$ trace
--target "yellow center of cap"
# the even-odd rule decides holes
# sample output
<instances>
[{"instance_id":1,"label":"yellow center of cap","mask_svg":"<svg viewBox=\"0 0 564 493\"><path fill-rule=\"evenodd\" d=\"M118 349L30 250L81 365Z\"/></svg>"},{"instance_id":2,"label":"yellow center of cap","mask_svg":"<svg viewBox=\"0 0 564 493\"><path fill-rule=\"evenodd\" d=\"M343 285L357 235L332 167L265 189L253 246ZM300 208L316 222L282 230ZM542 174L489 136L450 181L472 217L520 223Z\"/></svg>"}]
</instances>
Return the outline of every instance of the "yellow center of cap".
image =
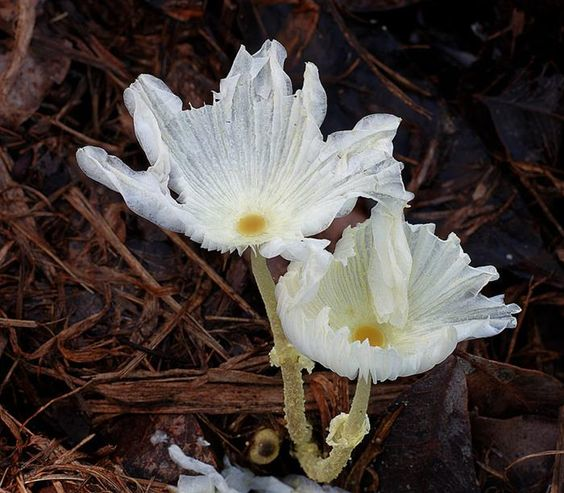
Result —
<instances>
[{"instance_id":1,"label":"yellow center of cap","mask_svg":"<svg viewBox=\"0 0 564 493\"><path fill-rule=\"evenodd\" d=\"M368 340L369 344L376 347L382 347L385 342L385 337L382 331L375 325L361 325L354 330L352 334L352 341L358 341L363 342L364 340Z\"/></svg>"},{"instance_id":2,"label":"yellow center of cap","mask_svg":"<svg viewBox=\"0 0 564 493\"><path fill-rule=\"evenodd\" d=\"M255 236L259 235L265 231L266 227L266 221L263 215L251 213L246 215L239 219L236 226L237 231L241 234L245 236Z\"/></svg>"}]
</instances>

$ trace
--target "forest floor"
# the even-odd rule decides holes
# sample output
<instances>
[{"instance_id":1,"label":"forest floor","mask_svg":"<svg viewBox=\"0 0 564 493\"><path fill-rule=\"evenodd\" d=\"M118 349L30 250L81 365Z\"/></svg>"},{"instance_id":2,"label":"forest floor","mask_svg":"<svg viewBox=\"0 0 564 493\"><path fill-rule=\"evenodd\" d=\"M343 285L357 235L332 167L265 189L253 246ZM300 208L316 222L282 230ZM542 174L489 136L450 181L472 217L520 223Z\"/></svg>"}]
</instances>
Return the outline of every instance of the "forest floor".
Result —
<instances>
[{"instance_id":1,"label":"forest floor","mask_svg":"<svg viewBox=\"0 0 564 493\"><path fill-rule=\"evenodd\" d=\"M427 374L377 385L370 403L372 430L335 484L353 492L489 492L558 493L564 481L563 331L564 59L563 9L557 0L440 1L406 0L209 0L0 0L0 491L27 493L165 491L165 484L175 484L180 472L163 446L151 444L150 437L160 429L191 456L220 467L224 457L259 474L301 473L284 430L280 373L270 365L271 334L245 257L206 252L184 237L162 230L130 212L119 196L87 178L76 165L75 151L83 145L99 145L140 170L146 165L122 98L123 91L141 72L160 76L185 102L197 107L209 101L242 43L253 53L265 39L277 38L289 51L286 67L296 88L301 86L304 60L316 63L328 93L328 113L323 134L350 128L364 115L386 111L404 119L395 142L395 157L405 163L406 187L417 194L407 215L410 223L436 222L439 237L456 231L475 265L495 265L502 276L485 294L502 294L522 307L517 327L491 339L462 342L453 356ZM307 405L317 436L322 437L331 417L349 408L350 383L319 367L306 380ZM254 465L247 454L256 431L271 427L281 439L280 455L269 465ZM336 240L345 226L366 218L371 204L360 201L351 215L336 222L323 236Z\"/></svg>"}]
</instances>

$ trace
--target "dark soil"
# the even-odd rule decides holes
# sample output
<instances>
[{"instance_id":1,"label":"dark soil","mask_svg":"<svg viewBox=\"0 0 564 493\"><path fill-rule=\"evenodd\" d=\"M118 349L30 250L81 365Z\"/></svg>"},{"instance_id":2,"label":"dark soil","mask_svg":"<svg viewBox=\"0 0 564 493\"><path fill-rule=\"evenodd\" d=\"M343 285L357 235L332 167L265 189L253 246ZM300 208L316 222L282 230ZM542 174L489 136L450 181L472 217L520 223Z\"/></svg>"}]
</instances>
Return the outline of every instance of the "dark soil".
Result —
<instances>
[{"instance_id":1,"label":"dark soil","mask_svg":"<svg viewBox=\"0 0 564 493\"><path fill-rule=\"evenodd\" d=\"M562 223L564 184L564 4L557 0L254 0L0 0L0 491L25 493L165 491L165 483L175 484L179 473L163 447L148 441L156 430L163 430L190 455L221 467L223 456L260 474L300 473L283 426L281 379L269 362L271 334L245 257L206 252L187 239L163 230L132 214L119 196L87 178L76 166L76 148L98 144L140 170L146 165L121 97L124 89L141 73L155 74L194 107L209 101L242 43L253 53L267 38L276 38L288 48L287 70L299 88L305 60L317 64L330 101L323 133L350 128L367 113L388 112L403 118L395 144L397 158L405 163L406 188L417 193L407 217L412 223L435 222L440 237L456 231L475 265L495 265L502 279L486 289L488 295L503 293L523 308L517 327L491 339L461 343L455 355L427 375L377 385L370 408L372 431L336 483L353 492L489 492L558 493L564 480L563 341L564 230ZM307 380L307 405L320 438L333 415L349 408L350 383L319 367ZM251 464L248 453L255 432L270 427L281 437L280 455L267 466ZM325 235L337 239L345 225L365 218L371 205L361 201L351 216L337 222Z\"/></svg>"}]
</instances>

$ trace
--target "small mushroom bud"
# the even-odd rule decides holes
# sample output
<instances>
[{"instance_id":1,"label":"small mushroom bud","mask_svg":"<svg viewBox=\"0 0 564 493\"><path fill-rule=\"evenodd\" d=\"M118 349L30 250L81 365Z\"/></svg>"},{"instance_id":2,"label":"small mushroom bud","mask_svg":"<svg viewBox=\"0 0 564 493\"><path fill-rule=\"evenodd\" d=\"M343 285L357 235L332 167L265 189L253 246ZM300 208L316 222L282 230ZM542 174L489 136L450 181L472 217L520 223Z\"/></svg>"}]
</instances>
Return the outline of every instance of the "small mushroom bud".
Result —
<instances>
[{"instance_id":1,"label":"small mushroom bud","mask_svg":"<svg viewBox=\"0 0 564 493\"><path fill-rule=\"evenodd\" d=\"M264 428L257 431L252 438L248 452L248 457L251 462L260 465L265 465L270 463L278 457L280 449L280 437L277 432L270 428Z\"/></svg>"}]
</instances>

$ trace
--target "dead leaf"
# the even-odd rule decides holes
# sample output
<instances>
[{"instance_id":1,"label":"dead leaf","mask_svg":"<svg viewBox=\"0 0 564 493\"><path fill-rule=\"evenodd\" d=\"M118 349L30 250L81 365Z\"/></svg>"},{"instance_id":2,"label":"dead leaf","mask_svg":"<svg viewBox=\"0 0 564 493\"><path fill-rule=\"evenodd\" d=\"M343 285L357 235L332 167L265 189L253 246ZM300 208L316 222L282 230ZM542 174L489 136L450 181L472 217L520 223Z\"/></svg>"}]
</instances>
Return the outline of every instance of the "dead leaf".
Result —
<instances>
[{"instance_id":1,"label":"dead leaf","mask_svg":"<svg viewBox=\"0 0 564 493\"><path fill-rule=\"evenodd\" d=\"M473 461L469 419L467 409L467 390L463 368L456 356L451 356L447 361L438 366L397 399L396 404L406 407L396 420L384 445L384 449L379 461L380 487L381 493L424 492L438 492L475 493L479 492Z\"/></svg>"},{"instance_id":2,"label":"dead leaf","mask_svg":"<svg viewBox=\"0 0 564 493\"><path fill-rule=\"evenodd\" d=\"M205 442L203 432L196 418L191 414L184 415L128 416L113 423L108 430L117 443L117 455L122 458L124 467L129 475L172 483L178 479L179 469L169 456L167 448L172 444L176 444L188 455L209 464L217 468L217 461L213 452ZM151 444L151 438L157 431L165 433L168 437L168 442Z\"/></svg>"},{"instance_id":3,"label":"dead leaf","mask_svg":"<svg viewBox=\"0 0 564 493\"><path fill-rule=\"evenodd\" d=\"M320 10L316 2L312 0L301 0L297 6L293 7L282 29L278 32L276 37L278 41L284 45L288 53L288 68L295 67L300 60L305 49L316 32L317 26L319 20Z\"/></svg>"},{"instance_id":4,"label":"dead leaf","mask_svg":"<svg viewBox=\"0 0 564 493\"><path fill-rule=\"evenodd\" d=\"M0 107L0 123L7 126L16 126L22 123L38 109L45 95L53 83L62 83L70 66L70 60L64 56L47 54L28 54L25 58L20 69L17 74L16 79L6 99ZM8 64L9 56L0 54L0 71L5 70Z\"/></svg>"},{"instance_id":5,"label":"dead leaf","mask_svg":"<svg viewBox=\"0 0 564 493\"><path fill-rule=\"evenodd\" d=\"M556 416L560 405L564 405L564 384L551 376L535 370L526 369L464 353L460 355L465 361L464 365L467 378L470 408L477 409L480 415L492 417L505 417L523 414L537 414L547 416Z\"/></svg>"},{"instance_id":6,"label":"dead leaf","mask_svg":"<svg viewBox=\"0 0 564 493\"><path fill-rule=\"evenodd\" d=\"M54 82L61 83L66 76L70 65L70 59L61 53L34 49L32 41L36 20L36 0L20 1L13 45L9 52L0 54L0 125L17 127L36 111ZM68 47L70 43L65 40L60 40L61 44ZM12 11L8 9L4 14L8 15Z\"/></svg>"},{"instance_id":7,"label":"dead leaf","mask_svg":"<svg viewBox=\"0 0 564 493\"><path fill-rule=\"evenodd\" d=\"M507 178L498 163L493 162L486 146L477 131L469 126L463 119L445 113L440 142L441 151L436 172L426 176L408 214L410 222L436 222L439 236L444 237L454 230L462 240L465 251L470 255L475 265L494 265L499 269L511 269L513 273L528 281L533 274L537 278L548 278L548 282L559 287L564 283L564 272L541 234L539 221L530 209L529 201L523 195L523 189L515 187L514 180Z\"/></svg>"},{"instance_id":8,"label":"dead leaf","mask_svg":"<svg viewBox=\"0 0 564 493\"><path fill-rule=\"evenodd\" d=\"M169 65L165 79L173 91L183 100L185 105L189 104L195 107L200 107L209 101L212 91L217 89L217 83L212 76L212 72L209 64L202 64L193 46L186 44L178 44L171 55Z\"/></svg>"},{"instance_id":9,"label":"dead leaf","mask_svg":"<svg viewBox=\"0 0 564 493\"><path fill-rule=\"evenodd\" d=\"M541 163L557 166L564 134L563 126L564 116L564 76L560 74L533 76L527 72L522 72L511 82L506 89L496 96L479 96L489 110L499 137L512 160Z\"/></svg>"},{"instance_id":10,"label":"dead leaf","mask_svg":"<svg viewBox=\"0 0 564 493\"><path fill-rule=\"evenodd\" d=\"M502 472L513 462L522 457L539 452L555 449L558 436L558 424L556 420L540 416L519 416L507 419L499 419L477 416L472 419L472 427L473 437L476 445L484 451L485 460L488 466ZM540 456L518 463L508 471L507 475L512 487L517 493L540 493L545 491L552 475L552 468L554 461L554 456Z\"/></svg>"}]
</instances>

